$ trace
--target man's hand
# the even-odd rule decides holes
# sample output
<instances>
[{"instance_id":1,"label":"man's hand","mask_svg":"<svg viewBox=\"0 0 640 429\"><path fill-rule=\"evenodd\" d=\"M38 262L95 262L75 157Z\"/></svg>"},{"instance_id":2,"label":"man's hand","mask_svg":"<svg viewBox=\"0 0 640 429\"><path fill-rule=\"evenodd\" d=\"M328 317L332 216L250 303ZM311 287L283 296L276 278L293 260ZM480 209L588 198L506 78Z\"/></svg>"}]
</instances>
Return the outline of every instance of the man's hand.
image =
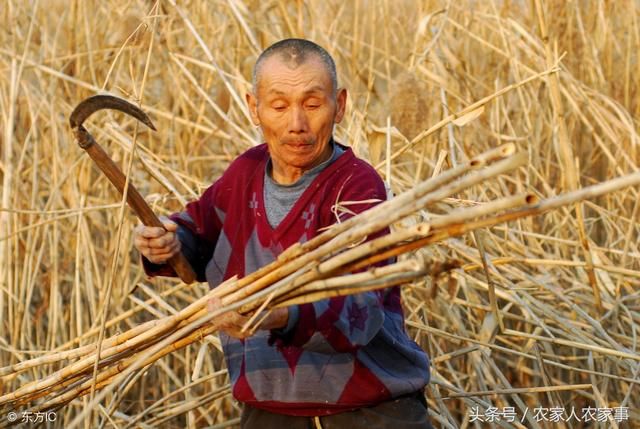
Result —
<instances>
[{"instance_id":1,"label":"man's hand","mask_svg":"<svg viewBox=\"0 0 640 429\"><path fill-rule=\"evenodd\" d=\"M243 339L253 335L253 324L243 332L243 328L251 318L234 311L230 311L220 315L213 319L211 323L215 325L220 330L224 332L228 335L235 338ZM257 329L264 330L283 328L287 325L288 319L288 310L285 308L278 308L272 310L259 325ZM219 298L213 298L207 302L208 310L212 312L217 310L223 306ZM265 316L261 314L254 321L254 323L260 321Z\"/></svg>"},{"instance_id":2,"label":"man's hand","mask_svg":"<svg viewBox=\"0 0 640 429\"><path fill-rule=\"evenodd\" d=\"M180 251L181 245L176 233L178 225L166 217L160 217L165 228L155 227L150 227L142 225L137 226L134 230L134 245L140 252L145 257L151 262L157 264L162 264Z\"/></svg>"}]
</instances>

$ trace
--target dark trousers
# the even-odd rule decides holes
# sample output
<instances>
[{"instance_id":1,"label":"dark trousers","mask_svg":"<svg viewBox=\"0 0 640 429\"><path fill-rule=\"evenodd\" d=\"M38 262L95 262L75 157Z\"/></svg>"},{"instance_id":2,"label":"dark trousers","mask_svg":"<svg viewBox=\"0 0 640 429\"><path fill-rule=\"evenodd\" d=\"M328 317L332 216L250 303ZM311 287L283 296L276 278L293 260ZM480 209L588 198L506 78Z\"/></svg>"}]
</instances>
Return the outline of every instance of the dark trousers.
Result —
<instances>
[{"instance_id":1,"label":"dark trousers","mask_svg":"<svg viewBox=\"0 0 640 429\"><path fill-rule=\"evenodd\" d=\"M417 392L416 394L408 395L373 406L342 413L319 417L299 417L272 413L245 405L241 417L241 429L248 429L371 429L432 429L428 416L427 405L422 392Z\"/></svg>"}]
</instances>

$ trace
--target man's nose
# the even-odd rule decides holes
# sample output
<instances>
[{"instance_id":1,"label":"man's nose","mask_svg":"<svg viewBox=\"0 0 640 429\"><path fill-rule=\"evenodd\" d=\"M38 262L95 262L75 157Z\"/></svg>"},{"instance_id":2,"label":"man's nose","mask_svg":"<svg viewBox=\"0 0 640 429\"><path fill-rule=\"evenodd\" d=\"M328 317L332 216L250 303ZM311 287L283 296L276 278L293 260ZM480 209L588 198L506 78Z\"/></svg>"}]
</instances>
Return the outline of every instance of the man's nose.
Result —
<instances>
[{"instance_id":1,"label":"man's nose","mask_svg":"<svg viewBox=\"0 0 640 429\"><path fill-rule=\"evenodd\" d=\"M303 133L308 131L308 120L305 112L303 108L297 106L291 109L291 115L290 120L289 131L293 133Z\"/></svg>"}]
</instances>

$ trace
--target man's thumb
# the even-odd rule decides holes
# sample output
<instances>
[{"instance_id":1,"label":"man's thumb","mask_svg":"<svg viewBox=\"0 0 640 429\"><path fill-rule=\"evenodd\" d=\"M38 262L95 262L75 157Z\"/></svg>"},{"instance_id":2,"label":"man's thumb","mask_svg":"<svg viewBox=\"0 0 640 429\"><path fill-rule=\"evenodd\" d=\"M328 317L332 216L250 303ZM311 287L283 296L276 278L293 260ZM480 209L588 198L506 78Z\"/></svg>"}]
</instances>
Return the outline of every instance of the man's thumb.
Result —
<instances>
[{"instance_id":1,"label":"man's thumb","mask_svg":"<svg viewBox=\"0 0 640 429\"><path fill-rule=\"evenodd\" d=\"M175 222L170 219L166 217L161 217L160 219L165 229L170 232L174 232L176 231L178 226Z\"/></svg>"}]
</instances>

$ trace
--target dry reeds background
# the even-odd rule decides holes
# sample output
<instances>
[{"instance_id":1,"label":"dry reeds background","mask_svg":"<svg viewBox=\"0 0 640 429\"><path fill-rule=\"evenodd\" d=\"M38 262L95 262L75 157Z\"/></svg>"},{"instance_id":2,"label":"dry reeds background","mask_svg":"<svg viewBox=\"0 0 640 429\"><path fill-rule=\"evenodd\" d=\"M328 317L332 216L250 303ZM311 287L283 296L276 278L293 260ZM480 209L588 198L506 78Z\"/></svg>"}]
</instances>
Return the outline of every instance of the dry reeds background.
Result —
<instances>
[{"instance_id":1,"label":"dry reeds background","mask_svg":"<svg viewBox=\"0 0 640 429\"><path fill-rule=\"evenodd\" d=\"M402 1L242 1L131 2L6 1L0 12L0 111L2 115L0 233L0 367L94 342L185 308L207 292L206 285L185 286L174 280L145 278L130 241L137 220L75 142L68 126L68 113L85 97L104 90L140 103L159 129L154 134L117 113L100 113L86 124L160 215L179 209L213 181L235 156L261 140L250 122L243 102L253 63L260 50L283 37L308 37L326 47L337 61L341 84L350 90L347 118L336 130L337 137L375 165L397 194L492 147L509 142L529 154L529 163L517 172L463 192L433 208L435 214L476 205L514 193L530 192L542 199L634 172L638 168L640 8L637 2L490 1L486 2ZM640 322L640 255L637 218L640 207L637 186L535 217L514 221L432 245L416 252L430 261L462 264L444 277L428 278L403 288L408 330L432 357L432 381L426 393L436 427L485 426L472 416L514 406L516 422L499 421L503 427L580 427L584 421L559 422L535 418L534 407L573 409L628 407L628 420L597 422L595 426L640 427L640 360L636 335ZM230 397L220 346L214 335L196 343L166 356L104 400L101 406L77 421L78 427L207 427L237 426L238 406ZM59 362L0 378L0 394L11 392L60 368ZM69 427L91 400L89 394L59 410L52 427Z\"/></svg>"}]
</instances>

